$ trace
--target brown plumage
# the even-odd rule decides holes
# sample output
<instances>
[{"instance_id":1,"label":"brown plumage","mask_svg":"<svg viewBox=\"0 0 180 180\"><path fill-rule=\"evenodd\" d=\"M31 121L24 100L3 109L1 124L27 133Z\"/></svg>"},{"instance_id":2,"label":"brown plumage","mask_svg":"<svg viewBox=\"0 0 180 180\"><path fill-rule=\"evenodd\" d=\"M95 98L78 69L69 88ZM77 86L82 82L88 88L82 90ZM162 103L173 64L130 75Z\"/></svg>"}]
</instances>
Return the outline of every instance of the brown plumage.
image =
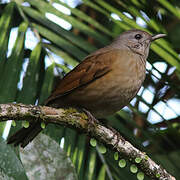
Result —
<instances>
[{"instance_id":1,"label":"brown plumage","mask_svg":"<svg viewBox=\"0 0 180 180\"><path fill-rule=\"evenodd\" d=\"M161 34L153 36L146 32L139 30L131 30L123 33L118 37L109 45L96 51L88 56L76 67L65 76L58 84L55 89L45 103L45 105L57 108L60 107L74 107L83 108L89 111L94 116L97 118L105 117L114 113L128 104L137 93L145 78L145 67L146 61L149 51L150 44L152 41L165 36L164 34ZM27 129L23 128L8 139L8 144L13 143L18 146L20 143L23 148L42 130L39 122L30 124L30 125Z\"/></svg>"}]
</instances>

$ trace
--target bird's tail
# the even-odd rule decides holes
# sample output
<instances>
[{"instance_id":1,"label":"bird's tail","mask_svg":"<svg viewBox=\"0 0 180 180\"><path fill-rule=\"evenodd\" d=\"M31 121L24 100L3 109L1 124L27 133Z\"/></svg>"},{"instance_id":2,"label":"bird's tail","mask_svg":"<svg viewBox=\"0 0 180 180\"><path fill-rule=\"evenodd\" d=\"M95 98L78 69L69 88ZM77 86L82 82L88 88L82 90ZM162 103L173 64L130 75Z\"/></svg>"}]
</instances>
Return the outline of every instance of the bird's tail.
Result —
<instances>
[{"instance_id":1,"label":"bird's tail","mask_svg":"<svg viewBox=\"0 0 180 180\"><path fill-rule=\"evenodd\" d=\"M24 127L22 128L14 134L8 138L7 143L10 144L14 144L14 146L22 145L20 146L24 148L29 142L30 142L40 133L42 129L41 126L41 122L31 122L28 128L24 128ZM54 105L53 102L54 102L52 98L50 97L52 96L50 96L43 105L48 106L55 107L56 109L56 102ZM58 102L58 107L60 106L60 102ZM62 106L63 108L63 105Z\"/></svg>"},{"instance_id":2,"label":"bird's tail","mask_svg":"<svg viewBox=\"0 0 180 180\"><path fill-rule=\"evenodd\" d=\"M10 144L14 144L14 146L22 145L20 146L24 148L29 142L30 142L39 134L42 129L41 127L41 123L39 122L34 122L29 124L31 125L27 128L22 127L24 128L22 128L14 134L8 138L7 143Z\"/></svg>"}]
</instances>

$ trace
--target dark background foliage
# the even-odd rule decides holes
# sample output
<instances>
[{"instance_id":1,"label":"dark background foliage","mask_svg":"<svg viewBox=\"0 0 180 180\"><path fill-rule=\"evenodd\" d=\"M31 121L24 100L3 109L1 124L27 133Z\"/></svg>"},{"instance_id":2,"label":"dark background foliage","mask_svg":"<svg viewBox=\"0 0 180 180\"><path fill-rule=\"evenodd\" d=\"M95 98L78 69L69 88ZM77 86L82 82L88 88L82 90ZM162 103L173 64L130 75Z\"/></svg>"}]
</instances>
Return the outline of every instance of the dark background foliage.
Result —
<instances>
[{"instance_id":1,"label":"dark background foliage","mask_svg":"<svg viewBox=\"0 0 180 180\"><path fill-rule=\"evenodd\" d=\"M153 34L160 33L167 33L167 38L158 40L152 44L147 66L147 76L142 88L136 97L129 106L118 112L113 116L107 118L106 123L117 128L128 141L141 150L146 152L153 159L160 164L178 179L180 176L180 150L180 126L179 122L180 108L180 61L179 56L180 50L179 46L180 42L180 1L156 0L149 1L141 0L130 0L126 1L120 0L109 1L101 0L93 1L87 0L79 1L75 0L70 3L57 0L16 0L14 1L1 1L0 8L0 103L6 103L13 102L29 104L42 104L44 100L48 97L56 81L63 76L71 69L75 66L87 55L93 51L110 43L112 39L119 35L123 31L134 28L145 30ZM90 138L74 130L64 127L49 125L43 132L46 140L44 144L51 144L51 149L44 145L40 147L35 143L42 143L42 137L37 138L35 142L27 148L39 150L45 154L53 154L48 162L43 153L34 153L26 155L27 150L23 151L9 146L1 139L0 152L2 163L0 163L0 173L2 178L7 179L11 177L15 179L34 179L44 179L48 178L55 179L61 178L57 172L64 172L64 179L85 179L89 180L93 179L97 180L112 179L137 179L137 173L132 173L131 169L133 162L127 164L124 169L120 168L117 160L114 160L114 152L107 149L107 153L101 154L101 150L100 145L96 148L89 145ZM0 135L4 135L10 123L0 123ZM10 135L22 126L22 124L13 122L11 128ZM54 154L53 149L56 150L61 141L65 153ZM53 159L60 164L69 164L69 169L63 170L57 165ZM69 9L69 14L63 13L61 8L57 9L59 4ZM65 27L63 22L57 23L57 18L61 18L69 23L69 28ZM39 160L30 162L34 156ZM29 168L36 166L38 163L40 168ZM65 159L60 162L58 160L60 157ZM118 159L119 160L124 158L120 155ZM73 175L68 177L70 171ZM20 155L22 163L18 158ZM24 121L23 125L27 125ZM70 157L71 161L66 157Z\"/></svg>"}]
</instances>

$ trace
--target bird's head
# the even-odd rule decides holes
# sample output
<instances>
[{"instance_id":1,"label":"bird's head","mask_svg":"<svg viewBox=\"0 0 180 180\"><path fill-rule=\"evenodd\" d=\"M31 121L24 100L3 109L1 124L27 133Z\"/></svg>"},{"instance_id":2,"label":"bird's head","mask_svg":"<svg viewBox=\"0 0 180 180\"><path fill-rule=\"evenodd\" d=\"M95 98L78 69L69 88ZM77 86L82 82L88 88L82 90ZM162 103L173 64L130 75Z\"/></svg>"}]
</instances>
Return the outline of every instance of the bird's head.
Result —
<instances>
[{"instance_id":1,"label":"bird's head","mask_svg":"<svg viewBox=\"0 0 180 180\"><path fill-rule=\"evenodd\" d=\"M116 46L117 47L123 48L127 48L133 51L133 52L138 54L144 56L145 60L146 59L148 55L151 42L158 39L166 36L167 35L163 34L152 35L146 32L141 30L134 29L132 30L126 31L121 34L121 35L116 38L112 44Z\"/></svg>"}]
</instances>

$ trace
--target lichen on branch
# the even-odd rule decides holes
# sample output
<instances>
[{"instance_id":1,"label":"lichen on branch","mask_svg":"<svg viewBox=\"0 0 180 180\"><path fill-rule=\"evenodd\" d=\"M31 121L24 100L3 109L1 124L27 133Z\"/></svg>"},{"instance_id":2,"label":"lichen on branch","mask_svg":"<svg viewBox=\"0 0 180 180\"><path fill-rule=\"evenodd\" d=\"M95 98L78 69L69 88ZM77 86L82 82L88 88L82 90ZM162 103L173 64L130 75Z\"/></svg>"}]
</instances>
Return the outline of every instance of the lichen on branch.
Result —
<instances>
[{"instance_id":1,"label":"lichen on branch","mask_svg":"<svg viewBox=\"0 0 180 180\"><path fill-rule=\"evenodd\" d=\"M118 132L110 128L104 126L97 122L94 122L93 128L89 128L89 123L87 115L83 112L79 112L79 111L73 108L63 109L64 108L57 109L45 106L39 106L20 104L0 104L0 122L10 120L21 121L25 120L31 122L38 121L46 123L54 123L60 125L65 125L68 127L72 127L80 130L85 132L113 150L118 152L122 154L126 158L136 163L139 168L148 176L153 179L165 180L175 180L175 178L159 165L156 164L151 158L146 155L146 153L142 152L129 143L128 141L124 140ZM141 161L137 161L138 158Z\"/></svg>"}]
</instances>

